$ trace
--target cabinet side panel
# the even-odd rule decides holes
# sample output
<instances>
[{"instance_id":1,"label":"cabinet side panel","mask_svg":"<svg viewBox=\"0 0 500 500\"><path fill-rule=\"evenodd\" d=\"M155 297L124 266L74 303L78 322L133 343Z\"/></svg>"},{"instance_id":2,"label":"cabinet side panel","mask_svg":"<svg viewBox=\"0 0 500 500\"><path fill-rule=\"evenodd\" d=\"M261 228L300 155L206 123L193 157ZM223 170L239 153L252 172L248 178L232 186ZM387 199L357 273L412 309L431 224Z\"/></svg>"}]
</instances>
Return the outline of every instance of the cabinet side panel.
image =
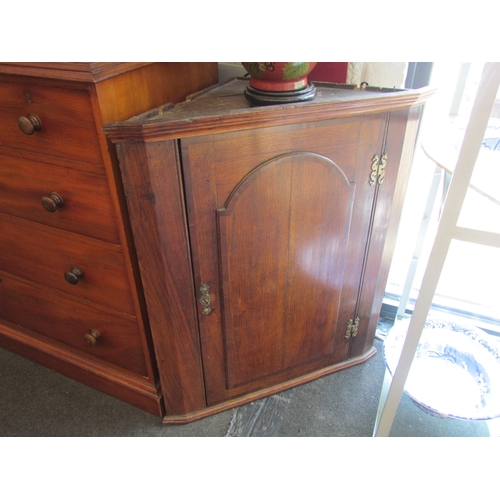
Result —
<instances>
[{"instance_id":1,"label":"cabinet side panel","mask_svg":"<svg viewBox=\"0 0 500 500\"><path fill-rule=\"evenodd\" d=\"M373 229L369 245L367 264L367 270L360 300L359 314L366 326L366 335L361 335L354 340L351 352L351 357L359 355L372 345L379 316L395 245L402 207L412 161L421 108L392 112L387 133L385 152L387 156L387 161L383 183L378 186L378 190L373 222Z\"/></svg>"},{"instance_id":2,"label":"cabinet side panel","mask_svg":"<svg viewBox=\"0 0 500 500\"><path fill-rule=\"evenodd\" d=\"M156 143L119 143L117 147L131 223L147 305L166 410L169 415L183 414L205 408L204 386L201 363L198 330L194 306L193 280L180 174L176 143L171 141Z\"/></svg>"}]
</instances>

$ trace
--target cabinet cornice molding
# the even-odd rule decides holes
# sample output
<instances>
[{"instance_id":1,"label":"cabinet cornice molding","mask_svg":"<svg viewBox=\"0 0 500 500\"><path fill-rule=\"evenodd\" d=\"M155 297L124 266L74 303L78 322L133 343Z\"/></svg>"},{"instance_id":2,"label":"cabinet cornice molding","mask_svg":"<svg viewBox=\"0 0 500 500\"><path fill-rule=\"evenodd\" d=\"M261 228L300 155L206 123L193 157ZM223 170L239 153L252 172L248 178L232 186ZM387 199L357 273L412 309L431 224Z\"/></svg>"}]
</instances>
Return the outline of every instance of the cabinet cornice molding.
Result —
<instances>
[{"instance_id":1,"label":"cabinet cornice molding","mask_svg":"<svg viewBox=\"0 0 500 500\"><path fill-rule=\"evenodd\" d=\"M291 124L325 120L407 109L422 106L435 93L435 89L428 87L414 90L374 88L368 87L363 90L354 86L325 83L316 83L317 95L314 101L293 104L252 107L243 94L249 80L243 78L235 78L224 83L215 85L191 96L184 102L174 106L169 104L122 122L109 123L104 126L104 131L112 142L154 141L159 140L180 139L188 137Z\"/></svg>"}]
</instances>

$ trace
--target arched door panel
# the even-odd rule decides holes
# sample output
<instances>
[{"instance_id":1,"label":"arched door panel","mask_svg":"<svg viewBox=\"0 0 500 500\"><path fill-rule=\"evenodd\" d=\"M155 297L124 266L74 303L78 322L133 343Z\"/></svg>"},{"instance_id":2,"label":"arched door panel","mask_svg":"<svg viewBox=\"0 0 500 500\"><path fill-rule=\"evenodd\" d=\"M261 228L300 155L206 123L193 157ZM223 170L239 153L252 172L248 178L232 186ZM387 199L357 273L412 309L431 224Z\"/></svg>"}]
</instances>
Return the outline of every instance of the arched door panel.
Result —
<instances>
[{"instance_id":1,"label":"arched door panel","mask_svg":"<svg viewBox=\"0 0 500 500\"><path fill-rule=\"evenodd\" d=\"M236 186L224 206L218 210L220 268L223 299L223 322L228 388L235 387L331 354L333 348L339 310L339 303L352 208L354 189L340 168L328 158L312 153L294 153L274 158L255 168Z\"/></svg>"}]
</instances>

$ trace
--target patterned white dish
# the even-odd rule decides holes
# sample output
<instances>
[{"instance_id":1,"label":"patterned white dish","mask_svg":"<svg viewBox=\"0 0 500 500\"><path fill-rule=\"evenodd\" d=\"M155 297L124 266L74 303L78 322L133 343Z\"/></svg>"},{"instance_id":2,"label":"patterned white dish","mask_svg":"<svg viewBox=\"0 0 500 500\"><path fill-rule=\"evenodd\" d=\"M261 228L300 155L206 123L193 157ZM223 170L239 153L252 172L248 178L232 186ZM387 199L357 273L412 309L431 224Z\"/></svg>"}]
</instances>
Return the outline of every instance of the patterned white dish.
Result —
<instances>
[{"instance_id":1,"label":"patterned white dish","mask_svg":"<svg viewBox=\"0 0 500 500\"><path fill-rule=\"evenodd\" d=\"M429 318L426 323L405 385L405 391L418 407L427 413L443 418L451 418L465 420L486 420L500 417L500 343L481 330L449 321ZM384 355L387 368L392 375L396 368L409 325L409 320L398 321L389 332L384 342Z\"/></svg>"}]
</instances>

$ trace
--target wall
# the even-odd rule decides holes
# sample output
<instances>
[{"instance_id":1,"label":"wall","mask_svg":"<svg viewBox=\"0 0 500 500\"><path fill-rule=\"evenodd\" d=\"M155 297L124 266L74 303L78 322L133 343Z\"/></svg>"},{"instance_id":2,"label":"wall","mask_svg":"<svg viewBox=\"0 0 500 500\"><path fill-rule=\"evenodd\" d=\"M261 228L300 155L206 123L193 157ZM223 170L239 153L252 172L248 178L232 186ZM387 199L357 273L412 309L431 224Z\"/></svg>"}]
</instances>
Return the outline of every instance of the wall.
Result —
<instances>
[{"instance_id":1,"label":"wall","mask_svg":"<svg viewBox=\"0 0 500 500\"><path fill-rule=\"evenodd\" d=\"M351 84L359 85L363 82L367 82L370 86L394 88L403 88L406 77L408 66L408 62L350 62L348 66L346 83Z\"/></svg>"},{"instance_id":2,"label":"wall","mask_svg":"<svg viewBox=\"0 0 500 500\"><path fill-rule=\"evenodd\" d=\"M340 77L336 75L342 75L346 73L336 71L336 67L331 69L332 78L323 78L327 81L331 81L337 83L345 83L358 85L365 81L371 86L395 88L403 88L408 68L408 62L349 62L347 65L347 74L342 81L337 81ZM219 62L219 81L222 82L234 77L241 77L245 75L246 71L240 63L236 62ZM324 67L313 70L313 74L328 75L328 65L333 65L336 63L317 63ZM343 67L346 63L338 63L338 65Z\"/></svg>"}]
</instances>

